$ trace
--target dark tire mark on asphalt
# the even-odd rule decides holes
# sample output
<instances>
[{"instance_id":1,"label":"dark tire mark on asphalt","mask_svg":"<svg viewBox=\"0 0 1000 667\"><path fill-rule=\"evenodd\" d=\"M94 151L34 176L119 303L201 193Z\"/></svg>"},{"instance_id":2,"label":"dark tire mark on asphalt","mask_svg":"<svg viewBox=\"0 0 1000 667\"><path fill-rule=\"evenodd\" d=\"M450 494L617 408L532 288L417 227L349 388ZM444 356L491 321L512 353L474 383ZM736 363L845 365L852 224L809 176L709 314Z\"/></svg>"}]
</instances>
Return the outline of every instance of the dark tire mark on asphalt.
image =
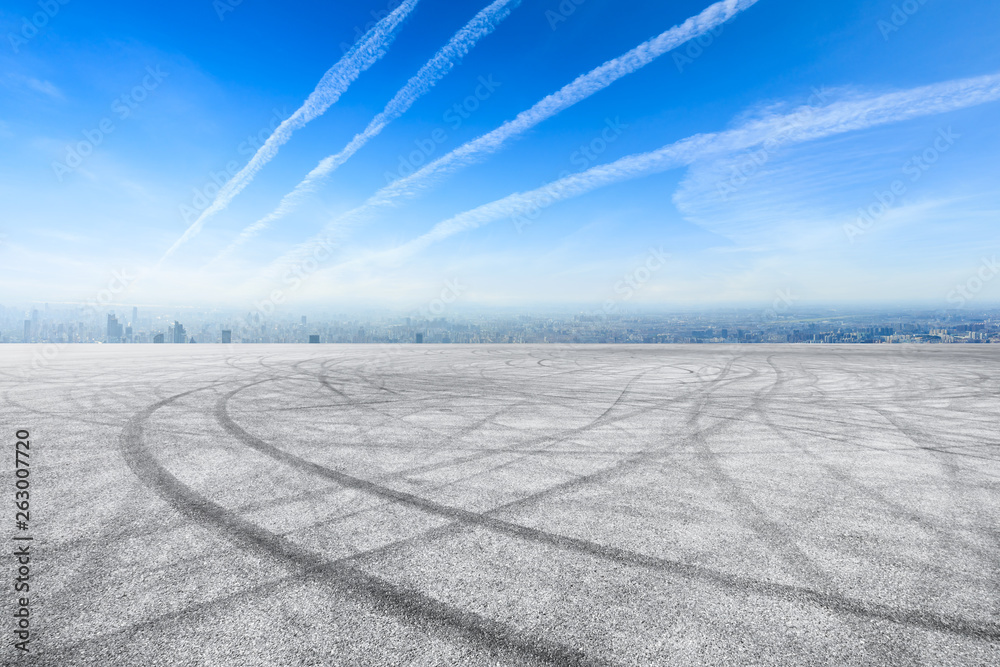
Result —
<instances>
[{"instance_id":1,"label":"dark tire mark on asphalt","mask_svg":"<svg viewBox=\"0 0 1000 667\"><path fill-rule=\"evenodd\" d=\"M227 402L244 387L240 387L220 397L216 405L216 418L223 427L245 445L273 459L305 473L436 515L451 519L455 522L384 548L393 549L403 544L412 544L472 527L477 527L544 545L553 546L627 566L641 567L714 584L727 591L754 593L788 602L801 602L814 604L830 611L866 619L892 622L897 624L993 641L1000 640L1000 623L983 623L923 610L900 609L879 603L853 599L834 592L828 592L797 586L756 580L668 559L660 558L590 541L549 532L496 518L490 514L521 504L524 499L482 514L446 505L412 494L387 487L307 460L272 445L246 431L232 420L227 411ZM591 480L609 471L605 470L573 481L560 487ZM648 459L649 455L632 459L635 463ZM374 549L372 554L384 549Z\"/></svg>"},{"instance_id":2,"label":"dark tire mark on asphalt","mask_svg":"<svg viewBox=\"0 0 1000 667\"><path fill-rule=\"evenodd\" d=\"M337 590L358 595L377 609L401 617L418 626L426 625L455 632L481 649L502 654L511 654L545 664L576 665L600 664L581 652L540 638L527 638L505 624L444 604L414 589L388 582L342 562L330 561L242 518L188 487L159 463L144 442L144 424L157 410L205 387L180 393L153 404L136 414L127 424L120 437L120 446L123 459L140 481L189 519L212 528L243 548L256 554L265 555L304 574L321 574L325 582L336 585Z\"/></svg>"},{"instance_id":3,"label":"dark tire mark on asphalt","mask_svg":"<svg viewBox=\"0 0 1000 667\"><path fill-rule=\"evenodd\" d=\"M758 413L764 424L783 442L799 451L827 474L841 484L852 489L860 496L872 500L886 509L892 516L909 522L919 527L944 545L952 542L980 557L990 558L994 556L964 539L957 533L933 519L889 498L874 488L860 481L837 466L825 462L810 448L802 445L795 439L788 436L786 427L777 425L766 410ZM802 372L811 375L815 382L818 376L802 369L800 364Z\"/></svg>"}]
</instances>

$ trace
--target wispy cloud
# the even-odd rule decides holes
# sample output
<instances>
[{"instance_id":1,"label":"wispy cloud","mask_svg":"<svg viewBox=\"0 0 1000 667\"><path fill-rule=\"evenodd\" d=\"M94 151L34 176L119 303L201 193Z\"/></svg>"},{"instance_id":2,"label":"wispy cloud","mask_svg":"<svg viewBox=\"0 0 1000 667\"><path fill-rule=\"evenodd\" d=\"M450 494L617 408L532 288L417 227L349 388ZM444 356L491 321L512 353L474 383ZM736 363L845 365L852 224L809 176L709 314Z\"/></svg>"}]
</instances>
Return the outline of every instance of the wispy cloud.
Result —
<instances>
[{"instance_id":1,"label":"wispy cloud","mask_svg":"<svg viewBox=\"0 0 1000 667\"><path fill-rule=\"evenodd\" d=\"M498 150L506 143L551 117L602 90L618 80L634 72L675 48L712 30L758 2L758 0L723 0L712 5L699 14L647 41L618 57L606 62L549 95L498 128L467 143L425 166L414 173L381 189L360 206L346 213L330 223L321 235L303 244L278 260L275 265L280 266L295 262L311 253L315 246L329 244L329 234L340 230L348 224L361 220L378 208L391 205L403 198L412 196L431 185L440 177L483 159Z\"/></svg>"},{"instance_id":2,"label":"wispy cloud","mask_svg":"<svg viewBox=\"0 0 1000 667\"><path fill-rule=\"evenodd\" d=\"M712 5L699 14L643 43L623 55L608 61L571 82L496 129L460 147L426 166L408 177L396 181L377 195L380 203L388 203L399 196L412 194L426 187L436 178L479 160L500 149L505 143L529 130L534 126L602 90L618 80L634 72L681 45L712 30L758 2L758 0L725 0Z\"/></svg>"},{"instance_id":3,"label":"wispy cloud","mask_svg":"<svg viewBox=\"0 0 1000 667\"><path fill-rule=\"evenodd\" d=\"M25 87L37 93L40 93L54 100L63 100L64 96L61 90L51 82L47 80L42 80L29 76L12 73L8 73L7 77L15 87Z\"/></svg>"},{"instance_id":4,"label":"wispy cloud","mask_svg":"<svg viewBox=\"0 0 1000 667\"><path fill-rule=\"evenodd\" d=\"M1000 99L1000 73L986 76L957 80L875 96L856 96L820 107L801 107L789 114L769 114L746 122L742 125L722 132L695 135L651 152L629 156L558 180L529 192L514 194L457 215L436 225L423 235L392 249L367 255L336 267L342 269L372 262L397 263L448 237L495 221L529 213L605 186L691 164L707 157L722 156L764 145L789 145L920 117L948 112Z\"/></svg>"},{"instance_id":5,"label":"wispy cloud","mask_svg":"<svg viewBox=\"0 0 1000 667\"><path fill-rule=\"evenodd\" d=\"M423 95L455 67L456 61L464 57L482 37L489 35L510 12L520 4L521 0L496 0L482 10L450 39L396 94L379 114L375 116L363 132L359 133L338 153L323 159L289 194L285 195L275 210L263 218L244 229L234 243L219 254L221 258L293 210L310 191L323 179L344 163L371 139L378 135L388 124L402 115Z\"/></svg>"},{"instance_id":6,"label":"wispy cloud","mask_svg":"<svg viewBox=\"0 0 1000 667\"><path fill-rule=\"evenodd\" d=\"M48 81L39 80L31 77L26 77L25 82L28 87L49 97L59 100L63 99L63 94L55 85Z\"/></svg>"},{"instance_id":7,"label":"wispy cloud","mask_svg":"<svg viewBox=\"0 0 1000 667\"><path fill-rule=\"evenodd\" d=\"M295 131L322 114L335 103L357 77L387 53L397 30L419 0L404 0L394 11L380 21L341 58L334 66L329 69L303 104L271 134L250 160L219 192L213 201L166 252L160 259L160 264L181 246L199 233L208 219L225 208L253 179L256 174L277 154L281 146L287 142Z\"/></svg>"}]
</instances>

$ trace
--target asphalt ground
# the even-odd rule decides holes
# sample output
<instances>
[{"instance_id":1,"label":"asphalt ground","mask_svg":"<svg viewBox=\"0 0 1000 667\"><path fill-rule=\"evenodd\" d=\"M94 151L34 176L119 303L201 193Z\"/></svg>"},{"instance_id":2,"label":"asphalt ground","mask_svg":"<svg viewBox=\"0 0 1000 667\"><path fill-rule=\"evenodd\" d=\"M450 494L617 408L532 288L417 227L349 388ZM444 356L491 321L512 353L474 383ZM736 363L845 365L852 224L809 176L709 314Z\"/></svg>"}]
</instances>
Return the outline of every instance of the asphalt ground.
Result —
<instances>
[{"instance_id":1,"label":"asphalt ground","mask_svg":"<svg viewBox=\"0 0 1000 667\"><path fill-rule=\"evenodd\" d=\"M6 627L0 626L0 663L50 665L565 665L998 665L1000 652L1000 346L607 346L75 345L55 347L0 345L0 440L8 450L0 459L0 506L8 507L5 554L16 535L32 535L30 655L13 649L15 558L0 558ZM31 522L27 534L14 529L14 447L18 428L31 431Z\"/></svg>"}]
</instances>

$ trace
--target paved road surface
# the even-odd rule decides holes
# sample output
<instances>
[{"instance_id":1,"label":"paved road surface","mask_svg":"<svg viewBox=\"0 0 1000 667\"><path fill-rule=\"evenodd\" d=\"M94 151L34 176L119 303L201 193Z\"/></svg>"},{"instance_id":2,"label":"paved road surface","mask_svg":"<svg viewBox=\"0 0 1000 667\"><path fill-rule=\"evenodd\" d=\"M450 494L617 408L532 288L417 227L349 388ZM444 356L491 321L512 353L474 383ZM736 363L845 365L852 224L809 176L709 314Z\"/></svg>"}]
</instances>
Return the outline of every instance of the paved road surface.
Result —
<instances>
[{"instance_id":1,"label":"paved road surface","mask_svg":"<svg viewBox=\"0 0 1000 667\"><path fill-rule=\"evenodd\" d=\"M1000 346L578 346L67 346L39 364L40 347L0 345L0 425L8 450L0 491L13 535L13 452L16 428L31 430L33 665L317 665L332 664L997 665L1000 654ZM6 627L0 662L20 665ZM11 557L0 561L0 581L13 579Z\"/></svg>"}]
</instances>

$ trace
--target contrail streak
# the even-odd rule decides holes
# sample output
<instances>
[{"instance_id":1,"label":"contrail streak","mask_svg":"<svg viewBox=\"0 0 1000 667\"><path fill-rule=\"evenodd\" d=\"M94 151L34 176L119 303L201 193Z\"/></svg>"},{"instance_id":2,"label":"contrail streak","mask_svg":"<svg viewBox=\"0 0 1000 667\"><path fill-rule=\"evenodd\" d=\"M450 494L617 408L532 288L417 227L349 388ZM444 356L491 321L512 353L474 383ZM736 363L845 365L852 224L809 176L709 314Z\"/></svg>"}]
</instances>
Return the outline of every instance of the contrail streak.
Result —
<instances>
[{"instance_id":1,"label":"contrail streak","mask_svg":"<svg viewBox=\"0 0 1000 667\"><path fill-rule=\"evenodd\" d=\"M723 0L712 5L697 15L584 74L492 131L471 141L430 163L414 173L381 189L360 206L344 214L327 225L324 233L332 232L352 220L359 220L380 207L391 205L401 198L414 196L421 190L429 186L438 178L484 158L500 149L506 142L522 134L548 118L602 90L621 78L638 70L669 51L712 30L758 2L760 0ZM308 256L317 244L327 244L329 240L322 235L306 242L277 260L276 264L292 262L301 257ZM254 234L248 228L244 233Z\"/></svg>"},{"instance_id":2,"label":"contrail streak","mask_svg":"<svg viewBox=\"0 0 1000 667\"><path fill-rule=\"evenodd\" d=\"M821 107L802 107L789 115L769 115L728 131L695 135L651 152L629 156L558 180L532 191L514 194L457 215L436 225L428 232L402 245L339 265L338 269L353 267L376 259L396 263L452 235L512 216L529 215L551 204L584 194L601 187L687 165L704 158L752 148L765 144L773 146L796 144L829 136L956 110L1000 99L1000 73L986 76L951 81L872 97L851 99Z\"/></svg>"},{"instance_id":3,"label":"contrail streak","mask_svg":"<svg viewBox=\"0 0 1000 667\"><path fill-rule=\"evenodd\" d=\"M291 138L293 132L324 113L342 95L358 76L385 55L403 21L420 0L404 0L394 11L380 21L353 46L335 65L328 70L303 104L271 134L245 167L232 178L219 192L210 206L203 211L184 233L164 254L158 262L162 263L181 246L199 233L208 219L223 209L250 183L257 172L278 153L279 148Z\"/></svg>"},{"instance_id":4,"label":"contrail streak","mask_svg":"<svg viewBox=\"0 0 1000 667\"><path fill-rule=\"evenodd\" d=\"M401 116L423 95L454 68L456 60L463 58L481 38L489 35L522 0L496 0L482 10L450 39L396 94L378 115L338 153L323 159L289 194L285 195L274 211L243 230L237 240L220 254L220 258L292 211L305 195L312 191L319 181L334 171L391 122Z\"/></svg>"}]
</instances>

